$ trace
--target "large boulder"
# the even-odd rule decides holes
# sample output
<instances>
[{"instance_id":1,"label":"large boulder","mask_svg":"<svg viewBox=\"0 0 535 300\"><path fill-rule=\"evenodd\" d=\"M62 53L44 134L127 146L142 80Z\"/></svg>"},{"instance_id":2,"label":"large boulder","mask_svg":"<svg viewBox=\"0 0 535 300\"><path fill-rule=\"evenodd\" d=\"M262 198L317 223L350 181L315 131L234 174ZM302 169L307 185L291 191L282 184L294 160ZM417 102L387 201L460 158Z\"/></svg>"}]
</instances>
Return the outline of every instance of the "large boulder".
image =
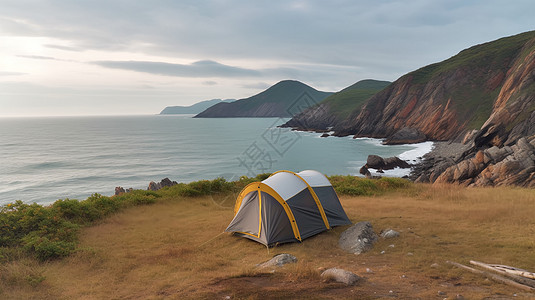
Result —
<instances>
[{"instance_id":1,"label":"large boulder","mask_svg":"<svg viewBox=\"0 0 535 300\"><path fill-rule=\"evenodd\" d=\"M397 167L402 168L410 168L411 166L410 164L396 157L383 158L377 155L369 155L367 159L366 167L369 168L387 170L393 169Z\"/></svg>"},{"instance_id":2,"label":"large boulder","mask_svg":"<svg viewBox=\"0 0 535 300\"><path fill-rule=\"evenodd\" d=\"M362 278L357 275L349 271L337 268L332 268L325 270L321 275L321 276L326 282L333 281L341 283L348 285L354 285Z\"/></svg>"},{"instance_id":3,"label":"large boulder","mask_svg":"<svg viewBox=\"0 0 535 300\"><path fill-rule=\"evenodd\" d=\"M377 234L373 230L373 228L370 222L364 221L356 224L352 226L343 232L340 237L338 243L341 248L346 251L352 253L356 254L360 254L370 250L373 248L373 244L377 242L378 238Z\"/></svg>"}]
</instances>

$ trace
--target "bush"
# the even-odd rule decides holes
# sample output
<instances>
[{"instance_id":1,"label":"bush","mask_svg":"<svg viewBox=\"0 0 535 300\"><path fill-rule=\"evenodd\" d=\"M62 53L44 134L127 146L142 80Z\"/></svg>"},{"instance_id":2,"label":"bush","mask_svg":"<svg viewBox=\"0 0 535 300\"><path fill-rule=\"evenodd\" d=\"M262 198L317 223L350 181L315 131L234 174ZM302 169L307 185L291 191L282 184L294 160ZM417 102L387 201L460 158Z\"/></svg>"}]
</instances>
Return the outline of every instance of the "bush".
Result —
<instances>
[{"instance_id":1,"label":"bush","mask_svg":"<svg viewBox=\"0 0 535 300\"><path fill-rule=\"evenodd\" d=\"M345 176L336 175L328 178L338 194L356 196L367 196L380 194L388 191L392 191L398 189L407 188L411 186L411 183L407 180L400 178L396 178L384 177L380 179L370 179L352 176L349 175Z\"/></svg>"},{"instance_id":2,"label":"bush","mask_svg":"<svg viewBox=\"0 0 535 300\"><path fill-rule=\"evenodd\" d=\"M113 213L117 212L121 209L132 206L154 203L160 195L151 191L132 191L134 192L113 197L107 197L95 193L83 201L68 199L59 200L49 206L42 206L34 203L30 205L19 201L0 207L0 250L0 260L7 260L11 257L7 248L20 248L42 260L47 260L67 256L75 250L78 237L79 228L84 225L88 225Z\"/></svg>"}]
</instances>

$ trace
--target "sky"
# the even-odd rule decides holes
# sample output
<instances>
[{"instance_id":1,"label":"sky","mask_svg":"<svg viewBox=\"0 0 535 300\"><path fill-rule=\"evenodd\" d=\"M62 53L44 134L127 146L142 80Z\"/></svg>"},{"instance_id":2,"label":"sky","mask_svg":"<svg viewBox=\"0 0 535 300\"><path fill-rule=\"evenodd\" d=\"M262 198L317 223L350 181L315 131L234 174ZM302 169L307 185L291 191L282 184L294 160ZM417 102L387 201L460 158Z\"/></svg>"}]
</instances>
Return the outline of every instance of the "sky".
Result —
<instances>
[{"instance_id":1,"label":"sky","mask_svg":"<svg viewBox=\"0 0 535 300\"><path fill-rule=\"evenodd\" d=\"M408 0L400 1L374 0L322 1L169 0L165 1L123 0L0 0L0 117L158 114L165 106L190 105L207 99L239 99L251 96L282 80L289 79L298 80L322 91L337 91L363 79L394 80L409 72L429 64L444 60L471 46L535 29L535 0Z\"/></svg>"}]
</instances>

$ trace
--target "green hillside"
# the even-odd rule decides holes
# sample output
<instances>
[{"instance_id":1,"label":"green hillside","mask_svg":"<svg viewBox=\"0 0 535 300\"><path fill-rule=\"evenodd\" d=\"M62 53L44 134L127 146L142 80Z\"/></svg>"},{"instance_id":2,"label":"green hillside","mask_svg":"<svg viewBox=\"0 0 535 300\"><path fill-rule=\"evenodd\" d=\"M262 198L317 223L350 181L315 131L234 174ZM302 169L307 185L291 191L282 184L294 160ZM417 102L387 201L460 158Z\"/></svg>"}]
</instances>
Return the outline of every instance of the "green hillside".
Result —
<instances>
[{"instance_id":1,"label":"green hillside","mask_svg":"<svg viewBox=\"0 0 535 300\"><path fill-rule=\"evenodd\" d=\"M392 82L367 79L358 82L328 97L322 101L322 104L328 104L331 113L337 117L337 119L345 119L353 111L359 108L372 96L383 89Z\"/></svg>"},{"instance_id":2,"label":"green hillside","mask_svg":"<svg viewBox=\"0 0 535 300\"><path fill-rule=\"evenodd\" d=\"M451 77L453 73L457 72L461 78L463 72L471 72L469 82L458 88L451 88L448 92L447 99L451 99L459 112L461 120L468 120L468 129L479 129L491 114L494 103L502 85L490 86L488 74L492 72L506 74L513 62L518 59L522 60L529 52L535 49L535 42L526 48L526 43L531 39L535 38L535 30L520 34L477 45L461 51L456 55L439 63L432 64L421 68L406 75L412 77L413 91L435 80L442 80L446 77Z\"/></svg>"},{"instance_id":3,"label":"green hillside","mask_svg":"<svg viewBox=\"0 0 535 300\"><path fill-rule=\"evenodd\" d=\"M333 93L327 92L319 91L301 82L292 80L284 80L274 85L260 93L245 99L241 99L231 103L220 103L213 106L200 113L196 117L206 117L210 118L231 117L290 117L313 105L320 102Z\"/></svg>"}]
</instances>

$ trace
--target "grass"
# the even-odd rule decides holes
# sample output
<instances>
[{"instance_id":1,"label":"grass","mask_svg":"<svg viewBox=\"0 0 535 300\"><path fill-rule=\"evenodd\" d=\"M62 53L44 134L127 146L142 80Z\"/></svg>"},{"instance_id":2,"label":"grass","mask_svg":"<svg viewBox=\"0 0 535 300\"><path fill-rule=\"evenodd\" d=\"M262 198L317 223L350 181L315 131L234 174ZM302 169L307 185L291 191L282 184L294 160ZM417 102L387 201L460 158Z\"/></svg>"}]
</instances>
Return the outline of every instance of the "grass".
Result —
<instances>
[{"instance_id":1,"label":"grass","mask_svg":"<svg viewBox=\"0 0 535 300\"><path fill-rule=\"evenodd\" d=\"M293 298L355 298L364 299L391 296L390 290L400 298L434 298L440 289L450 296L460 294L469 299L517 293L520 299L530 297L512 288L491 282L445 264L445 259L465 263L471 259L535 270L535 220L532 215L535 210L535 194L533 190L512 188L466 188L450 185L417 185L396 179L372 182L365 180L350 181L342 176L330 178L341 196L341 202L352 222L370 220L376 232L389 228L401 231L401 237L390 240L380 240L370 252L357 256L343 252L336 246L339 235L346 227L339 227L306 240L302 243L292 243L269 249L250 240L222 233L233 217L233 201L223 201L232 191L193 197L179 196L180 188L160 190L154 204L128 207L80 230L76 251L64 259L40 262L19 248L9 248L11 259L4 261L0 269L0 298L71 299L132 298L154 299L171 298L222 298L229 296L234 299ZM365 281L353 288L320 281L319 268L340 267L366 277ZM291 253L300 259L297 264L287 266L275 272L258 270L255 266L278 253ZM348 195L338 187L365 185L363 196Z\"/></svg>"},{"instance_id":2,"label":"grass","mask_svg":"<svg viewBox=\"0 0 535 300\"><path fill-rule=\"evenodd\" d=\"M348 117L353 112L361 108L367 100L390 84L391 82L386 81L368 80L362 80L349 87L346 88L324 99L321 103L329 105L329 112L336 117L337 120L342 120Z\"/></svg>"}]
</instances>

